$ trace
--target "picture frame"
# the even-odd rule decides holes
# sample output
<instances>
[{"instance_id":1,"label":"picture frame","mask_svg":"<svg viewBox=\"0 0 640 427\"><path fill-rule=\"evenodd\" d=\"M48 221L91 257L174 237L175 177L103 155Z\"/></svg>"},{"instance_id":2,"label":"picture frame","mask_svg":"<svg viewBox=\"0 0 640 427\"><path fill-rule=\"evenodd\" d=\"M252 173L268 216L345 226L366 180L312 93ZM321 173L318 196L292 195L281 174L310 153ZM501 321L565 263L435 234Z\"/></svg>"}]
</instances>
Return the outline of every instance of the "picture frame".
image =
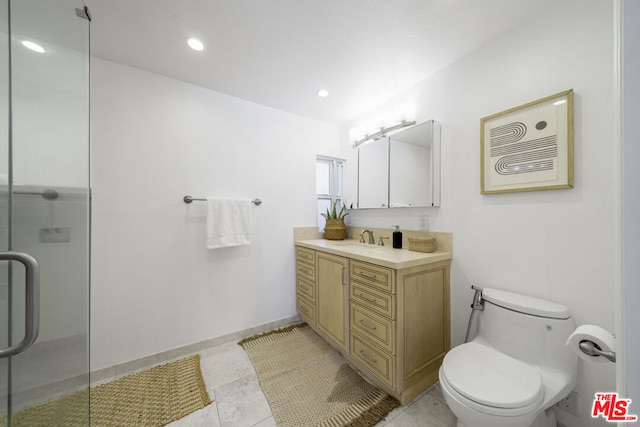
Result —
<instances>
[{"instance_id":1,"label":"picture frame","mask_svg":"<svg viewBox=\"0 0 640 427\"><path fill-rule=\"evenodd\" d=\"M485 117L481 119L481 195L500 193L574 188L573 145L573 89L571 89Z\"/></svg>"}]
</instances>

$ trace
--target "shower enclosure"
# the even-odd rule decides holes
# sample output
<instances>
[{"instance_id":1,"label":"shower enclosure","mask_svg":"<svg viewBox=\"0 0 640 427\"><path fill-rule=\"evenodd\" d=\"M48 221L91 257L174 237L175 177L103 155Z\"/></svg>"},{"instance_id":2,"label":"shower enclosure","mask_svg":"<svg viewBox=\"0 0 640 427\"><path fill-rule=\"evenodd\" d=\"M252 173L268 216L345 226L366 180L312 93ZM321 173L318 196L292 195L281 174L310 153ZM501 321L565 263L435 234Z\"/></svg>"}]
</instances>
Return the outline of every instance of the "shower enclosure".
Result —
<instances>
[{"instance_id":1,"label":"shower enclosure","mask_svg":"<svg viewBox=\"0 0 640 427\"><path fill-rule=\"evenodd\" d=\"M60 425L79 426L89 424L89 230L90 226L89 155L89 16L83 3L76 0L0 0L0 426Z\"/></svg>"}]
</instances>

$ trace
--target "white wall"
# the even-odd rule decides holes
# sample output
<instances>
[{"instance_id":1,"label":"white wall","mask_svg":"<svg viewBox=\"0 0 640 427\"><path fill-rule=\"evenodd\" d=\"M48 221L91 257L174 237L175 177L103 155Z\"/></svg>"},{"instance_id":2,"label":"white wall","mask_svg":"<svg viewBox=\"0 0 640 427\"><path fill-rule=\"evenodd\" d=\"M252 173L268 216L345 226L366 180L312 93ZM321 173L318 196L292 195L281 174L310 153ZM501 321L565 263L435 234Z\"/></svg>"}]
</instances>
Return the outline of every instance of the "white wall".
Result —
<instances>
[{"instance_id":1,"label":"white wall","mask_svg":"<svg viewBox=\"0 0 640 427\"><path fill-rule=\"evenodd\" d=\"M615 275L614 249L616 226L616 156L613 113L613 15L611 3L598 0L563 0L541 16L450 66L389 102L383 109L410 102L415 102L419 121L434 119L443 123L443 192L441 208L362 211L353 213L347 218L350 225L387 226L398 222L403 228L418 229L419 215L429 215L432 229L453 232L452 293L452 344L457 345L463 341L469 315L472 284L516 291L562 303L570 307L577 324L596 324L614 332L613 284ZM571 88L575 90L575 185L574 189L487 195L480 195L480 118ZM587 364L580 362L578 383L580 418L559 410L559 421L570 427L603 425L603 420L592 420L589 413L595 391L615 391L615 368L613 364ZM342 133L344 152L349 150L348 131L346 127Z\"/></svg>"},{"instance_id":2,"label":"white wall","mask_svg":"<svg viewBox=\"0 0 640 427\"><path fill-rule=\"evenodd\" d=\"M92 370L98 369L295 315L293 227L312 224L315 217L315 153L337 155L339 151L339 127L293 115L157 75L98 59L92 59L92 172L93 176L92 263ZM205 205L201 201L188 205L181 200L186 193L196 197L210 196L260 198L264 203L253 210L253 243L249 246L209 250L204 249Z\"/></svg>"},{"instance_id":3,"label":"white wall","mask_svg":"<svg viewBox=\"0 0 640 427\"><path fill-rule=\"evenodd\" d=\"M640 21L640 2L625 0L623 12L624 16L623 32L624 38L623 62L624 66L623 94L624 100L623 133L624 139L623 143L624 237L624 287L623 302L626 308L622 321L626 322L626 348L622 349L625 353L626 367L626 390L621 390L629 398L633 399L631 414L640 415L640 366L637 362L640 358L640 336L637 332L637 326L640 322L640 315L637 308L640 303L640 266L638 262L640 254L640 193L638 186L640 179L640 171L637 166L640 161L640 125L638 118L640 111L640 85L637 77L640 72L640 29L638 25Z\"/></svg>"}]
</instances>

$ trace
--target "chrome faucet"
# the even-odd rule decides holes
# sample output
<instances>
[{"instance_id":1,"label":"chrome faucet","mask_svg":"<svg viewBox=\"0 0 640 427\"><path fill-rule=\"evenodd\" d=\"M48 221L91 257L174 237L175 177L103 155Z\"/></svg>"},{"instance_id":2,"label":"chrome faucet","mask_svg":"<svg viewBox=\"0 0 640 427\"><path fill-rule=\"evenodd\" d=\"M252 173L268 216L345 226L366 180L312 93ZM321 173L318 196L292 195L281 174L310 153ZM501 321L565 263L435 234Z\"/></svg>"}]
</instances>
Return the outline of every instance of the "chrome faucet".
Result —
<instances>
[{"instance_id":1,"label":"chrome faucet","mask_svg":"<svg viewBox=\"0 0 640 427\"><path fill-rule=\"evenodd\" d=\"M360 233L360 243L365 243L364 236L365 233L368 233L368 236L369 244L375 244L375 241L372 230L366 229Z\"/></svg>"}]
</instances>

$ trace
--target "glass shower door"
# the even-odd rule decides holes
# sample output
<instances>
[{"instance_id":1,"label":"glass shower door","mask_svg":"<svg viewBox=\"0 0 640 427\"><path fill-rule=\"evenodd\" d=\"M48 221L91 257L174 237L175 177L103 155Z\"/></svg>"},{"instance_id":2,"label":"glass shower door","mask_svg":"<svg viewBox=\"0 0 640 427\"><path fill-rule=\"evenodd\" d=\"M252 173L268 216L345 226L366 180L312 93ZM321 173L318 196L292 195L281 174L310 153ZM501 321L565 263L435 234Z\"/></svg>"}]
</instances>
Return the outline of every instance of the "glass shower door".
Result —
<instances>
[{"instance_id":1,"label":"glass shower door","mask_svg":"<svg viewBox=\"0 0 640 427\"><path fill-rule=\"evenodd\" d=\"M82 2L77 0L0 0L0 324L0 427L45 425L89 426L89 219L90 205L89 178L89 20ZM33 343L19 352L6 350L16 346L29 344L36 331L37 335Z\"/></svg>"},{"instance_id":2,"label":"glass shower door","mask_svg":"<svg viewBox=\"0 0 640 427\"><path fill-rule=\"evenodd\" d=\"M8 159L9 151L9 116L8 112L9 102L8 78L9 72L9 20L6 14L8 9L8 0L0 0L0 131L0 252L5 252L9 250L9 227L10 223L9 216L9 163ZM4 349L9 347L9 341L10 319L8 302L9 298L9 266L7 261L0 261L0 348ZM9 362L9 358L0 358L0 420L8 414Z\"/></svg>"}]
</instances>

